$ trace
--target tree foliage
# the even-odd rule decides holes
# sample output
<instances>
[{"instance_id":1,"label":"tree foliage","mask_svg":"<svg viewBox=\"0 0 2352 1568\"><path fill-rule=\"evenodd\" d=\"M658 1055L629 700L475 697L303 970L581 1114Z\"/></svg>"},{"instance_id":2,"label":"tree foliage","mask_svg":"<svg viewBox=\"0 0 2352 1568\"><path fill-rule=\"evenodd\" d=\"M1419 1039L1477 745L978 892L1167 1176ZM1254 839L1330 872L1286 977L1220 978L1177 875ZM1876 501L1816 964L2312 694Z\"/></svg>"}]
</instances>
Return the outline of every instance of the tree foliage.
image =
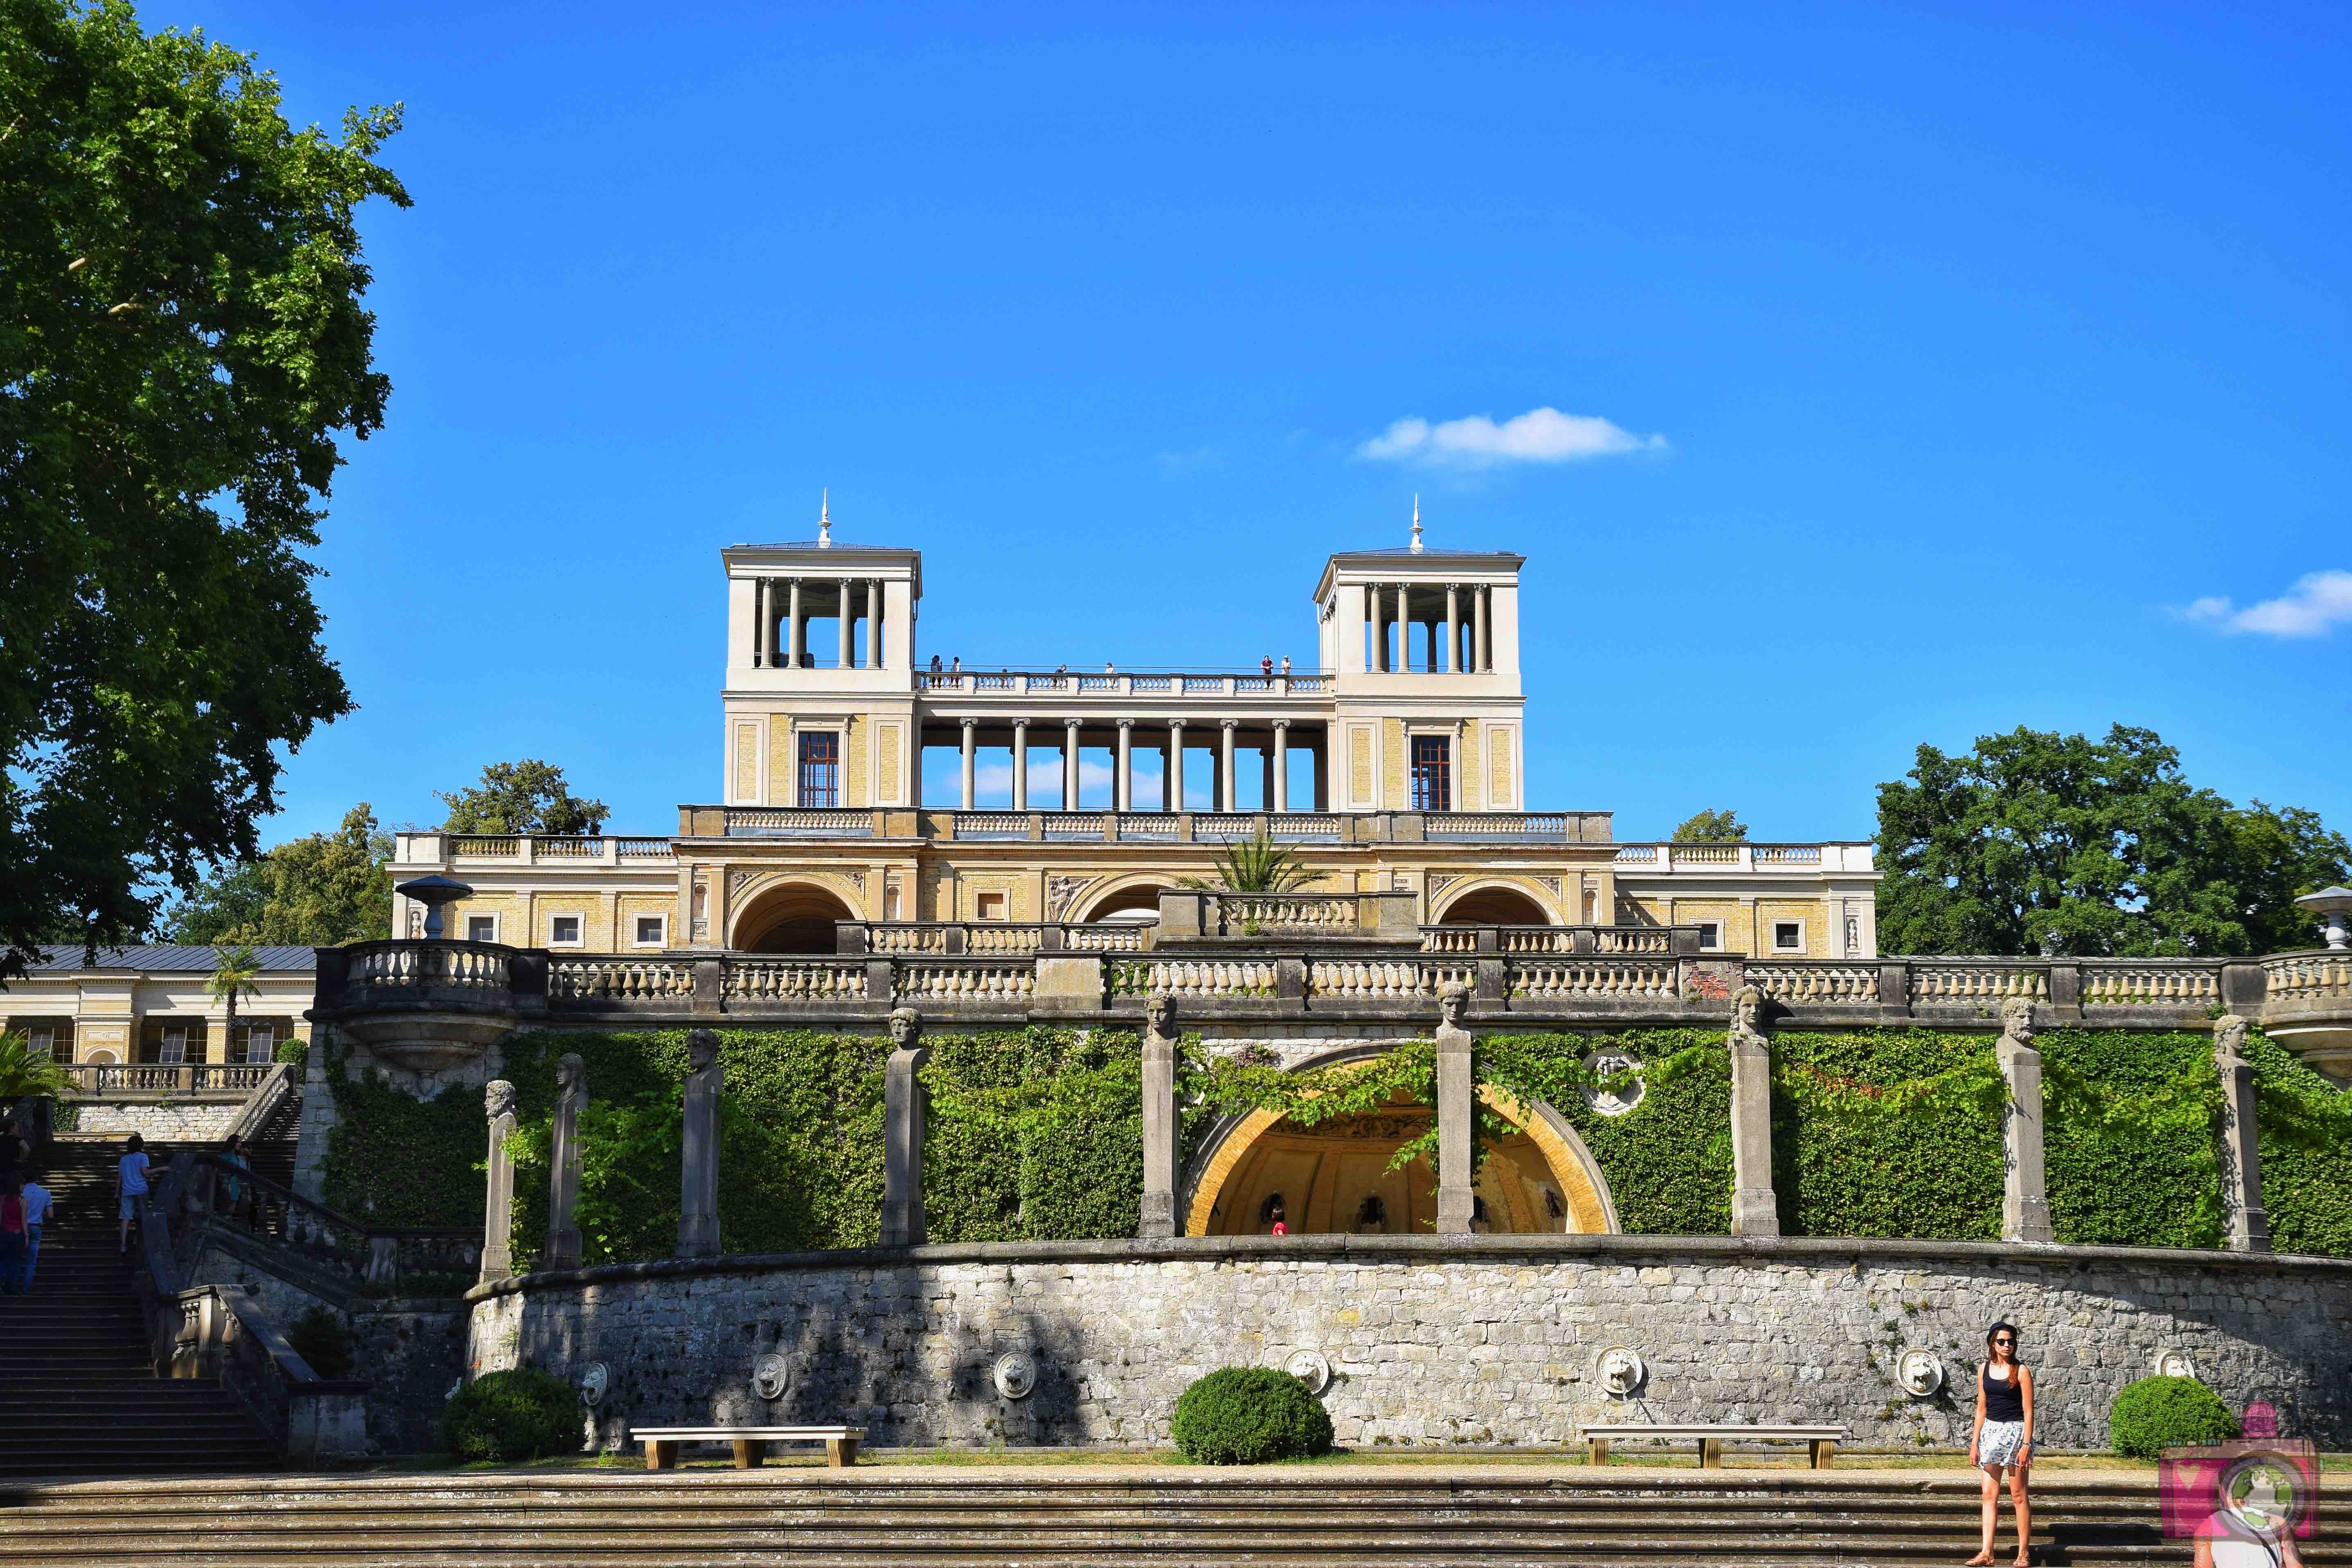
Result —
<instances>
[{"instance_id":1,"label":"tree foliage","mask_svg":"<svg viewBox=\"0 0 2352 1568\"><path fill-rule=\"evenodd\" d=\"M1678 843L1721 843L1746 840L1748 831L1748 826L1738 821L1736 810L1710 810L1698 811L1676 827L1672 834L1672 841Z\"/></svg>"},{"instance_id":2,"label":"tree foliage","mask_svg":"<svg viewBox=\"0 0 2352 1568\"><path fill-rule=\"evenodd\" d=\"M363 802L347 813L337 831L299 837L207 880L168 915L162 932L171 942L209 944L225 942L326 946L389 937L391 916L390 881L385 868L394 849L390 836L379 830L370 806Z\"/></svg>"},{"instance_id":3,"label":"tree foliage","mask_svg":"<svg viewBox=\"0 0 2352 1568\"><path fill-rule=\"evenodd\" d=\"M2177 752L2149 730L2116 725L2103 741L2026 730L1979 738L1971 752L1952 757L1923 744L1908 775L1879 786L1879 941L1886 952L2023 955L2044 946L2083 956L2239 955L2310 946L2309 923L2293 898L2346 877L2352 847L2307 810L2238 805L2181 776Z\"/></svg>"},{"instance_id":4,"label":"tree foliage","mask_svg":"<svg viewBox=\"0 0 2352 1568\"><path fill-rule=\"evenodd\" d=\"M454 833L575 835L599 833L611 812L603 802L572 795L562 768L541 761L528 760L488 764L478 784L455 793L435 792L449 809L442 830Z\"/></svg>"},{"instance_id":5,"label":"tree foliage","mask_svg":"<svg viewBox=\"0 0 2352 1568\"><path fill-rule=\"evenodd\" d=\"M251 858L287 751L352 706L341 675L322 651L309 559L344 431L362 437L381 425L389 384L370 364L373 320L360 303L370 279L352 212L367 197L408 198L374 154L398 126L397 108L349 112L341 140L286 122L277 83L247 57L194 35L142 32L127 0L10 0L0 15L0 973L22 970L39 938L67 929L89 946L146 930L165 885L192 889L204 865Z\"/></svg>"}]
</instances>

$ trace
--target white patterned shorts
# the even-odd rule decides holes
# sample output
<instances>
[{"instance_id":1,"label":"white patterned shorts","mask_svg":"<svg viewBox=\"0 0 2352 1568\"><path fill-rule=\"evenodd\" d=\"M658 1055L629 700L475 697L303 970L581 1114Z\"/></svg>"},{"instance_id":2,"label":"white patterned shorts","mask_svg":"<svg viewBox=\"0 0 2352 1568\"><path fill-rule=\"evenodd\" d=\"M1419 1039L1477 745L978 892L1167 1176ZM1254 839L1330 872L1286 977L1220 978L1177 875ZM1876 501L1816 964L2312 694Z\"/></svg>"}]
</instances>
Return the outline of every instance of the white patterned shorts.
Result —
<instances>
[{"instance_id":1,"label":"white patterned shorts","mask_svg":"<svg viewBox=\"0 0 2352 1568\"><path fill-rule=\"evenodd\" d=\"M1989 1421L1982 1426L1979 1441L1979 1464L1980 1468L2009 1467L2018 1464L2021 1451L2025 1446L2025 1427L2022 1422Z\"/></svg>"}]
</instances>

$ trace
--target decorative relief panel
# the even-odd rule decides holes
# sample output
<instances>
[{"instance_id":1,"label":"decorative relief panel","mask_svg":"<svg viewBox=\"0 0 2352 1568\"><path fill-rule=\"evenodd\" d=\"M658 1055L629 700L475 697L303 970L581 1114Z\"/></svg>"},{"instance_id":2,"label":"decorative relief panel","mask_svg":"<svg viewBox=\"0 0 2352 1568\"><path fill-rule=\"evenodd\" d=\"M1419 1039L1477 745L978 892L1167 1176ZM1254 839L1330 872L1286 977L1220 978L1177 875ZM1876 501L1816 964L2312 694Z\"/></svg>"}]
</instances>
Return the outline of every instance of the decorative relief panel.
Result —
<instances>
[{"instance_id":1,"label":"decorative relief panel","mask_svg":"<svg viewBox=\"0 0 2352 1568\"><path fill-rule=\"evenodd\" d=\"M1490 757L1489 805L1495 809L1507 809L1514 804L1512 786L1514 731L1500 727L1491 730Z\"/></svg>"},{"instance_id":2,"label":"decorative relief panel","mask_svg":"<svg viewBox=\"0 0 2352 1568\"><path fill-rule=\"evenodd\" d=\"M1047 898L1045 919L1049 921L1059 921L1064 920L1078 892L1094 879L1085 876L1049 875L1046 879Z\"/></svg>"},{"instance_id":3,"label":"decorative relief panel","mask_svg":"<svg viewBox=\"0 0 2352 1568\"><path fill-rule=\"evenodd\" d=\"M755 722L740 722L735 727L734 795L739 804L751 804L759 801L759 729Z\"/></svg>"},{"instance_id":4,"label":"decorative relief panel","mask_svg":"<svg viewBox=\"0 0 2352 1568\"><path fill-rule=\"evenodd\" d=\"M900 784L902 727L896 723L881 723L877 727L876 775L877 802L885 805L903 805Z\"/></svg>"},{"instance_id":5,"label":"decorative relief panel","mask_svg":"<svg viewBox=\"0 0 2352 1568\"><path fill-rule=\"evenodd\" d=\"M1369 726L1349 726L1349 797L1351 805L1369 808L1375 805L1372 763L1372 733Z\"/></svg>"}]
</instances>

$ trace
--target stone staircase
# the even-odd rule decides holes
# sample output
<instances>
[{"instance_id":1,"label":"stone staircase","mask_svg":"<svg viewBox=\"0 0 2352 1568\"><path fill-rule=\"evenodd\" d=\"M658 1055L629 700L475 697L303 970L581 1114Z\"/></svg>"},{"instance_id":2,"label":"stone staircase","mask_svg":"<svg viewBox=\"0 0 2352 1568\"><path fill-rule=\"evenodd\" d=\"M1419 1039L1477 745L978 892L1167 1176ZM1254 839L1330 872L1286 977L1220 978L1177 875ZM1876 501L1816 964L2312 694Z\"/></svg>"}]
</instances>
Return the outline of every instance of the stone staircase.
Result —
<instances>
[{"instance_id":1,"label":"stone staircase","mask_svg":"<svg viewBox=\"0 0 2352 1568\"><path fill-rule=\"evenodd\" d=\"M1246 1563L1281 1568L1391 1561L1443 1564L1792 1568L1797 1563L1958 1563L1975 1549L1977 1485L1967 1472L1666 1471L1529 1466L1450 1468L1277 1467L1256 1470L878 1467L845 1473L817 1469L634 1471L550 1469L236 1480L169 1491L127 1483L0 1487L0 1563L236 1564L262 1568L332 1563L404 1568L457 1561L531 1568L609 1563L660 1568L786 1561L811 1567L1150 1568ZM2153 1475L2071 1478L2056 1471L2037 1490L2036 1562L2066 1566L2187 1563L2187 1543L2159 1539ZM2317 1539L2304 1552L2313 1568L2352 1563L2352 1549ZM2000 1562L2014 1550L2004 1521Z\"/></svg>"},{"instance_id":2,"label":"stone staircase","mask_svg":"<svg viewBox=\"0 0 2352 1568\"><path fill-rule=\"evenodd\" d=\"M57 1206L45 1230L32 1291L26 1297L0 1297L0 1477L248 1471L278 1468L278 1456L263 1429L238 1399L213 1379L156 1379L148 1336L133 1291L131 1258L117 1249L113 1141L73 1140L54 1142L39 1163ZM160 1167L170 1151L151 1148Z\"/></svg>"}]
</instances>

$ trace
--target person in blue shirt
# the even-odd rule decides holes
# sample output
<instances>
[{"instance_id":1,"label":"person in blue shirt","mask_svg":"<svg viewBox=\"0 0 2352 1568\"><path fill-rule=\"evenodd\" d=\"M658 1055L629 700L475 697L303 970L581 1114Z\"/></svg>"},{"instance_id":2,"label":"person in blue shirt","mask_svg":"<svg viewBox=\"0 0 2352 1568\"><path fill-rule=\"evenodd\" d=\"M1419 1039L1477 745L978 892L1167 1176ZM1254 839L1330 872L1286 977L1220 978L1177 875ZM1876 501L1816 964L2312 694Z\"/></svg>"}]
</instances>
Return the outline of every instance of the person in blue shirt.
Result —
<instances>
[{"instance_id":1,"label":"person in blue shirt","mask_svg":"<svg viewBox=\"0 0 2352 1568\"><path fill-rule=\"evenodd\" d=\"M43 1226L53 1204L51 1194L36 1180L26 1180L23 1186L22 1194L26 1206L26 1244L18 1293L29 1293L36 1269Z\"/></svg>"},{"instance_id":2,"label":"person in blue shirt","mask_svg":"<svg viewBox=\"0 0 2352 1568\"><path fill-rule=\"evenodd\" d=\"M118 1160L118 1187L120 1223L120 1251L127 1252L129 1234L136 1213L136 1199L148 1194L149 1156L143 1152L143 1138L134 1131L129 1136L126 1152Z\"/></svg>"}]
</instances>

